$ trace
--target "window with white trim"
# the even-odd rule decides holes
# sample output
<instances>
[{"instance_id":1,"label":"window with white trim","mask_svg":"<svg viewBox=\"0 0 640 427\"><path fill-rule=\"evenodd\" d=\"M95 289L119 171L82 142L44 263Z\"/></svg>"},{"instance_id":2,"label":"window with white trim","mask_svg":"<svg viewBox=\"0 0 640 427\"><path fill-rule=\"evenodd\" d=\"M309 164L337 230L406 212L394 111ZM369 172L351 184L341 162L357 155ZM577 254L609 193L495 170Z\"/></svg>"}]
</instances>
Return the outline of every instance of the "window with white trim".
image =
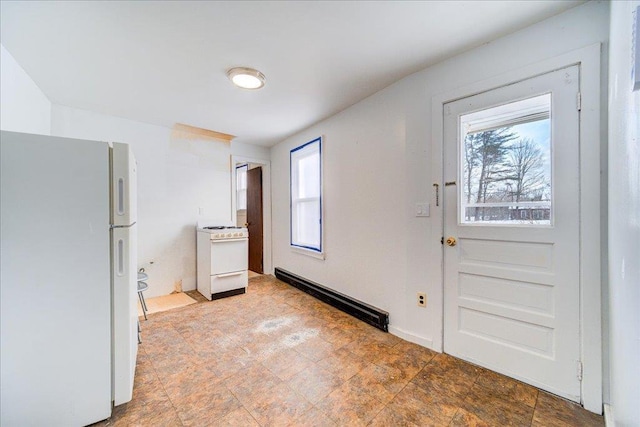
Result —
<instances>
[{"instance_id":1,"label":"window with white trim","mask_svg":"<svg viewBox=\"0 0 640 427\"><path fill-rule=\"evenodd\" d=\"M321 136L290 151L290 166L291 228L291 246L322 253L322 184Z\"/></svg>"},{"instance_id":2,"label":"window with white trim","mask_svg":"<svg viewBox=\"0 0 640 427\"><path fill-rule=\"evenodd\" d=\"M247 206L247 177L248 165L247 164L236 167L236 210L246 210Z\"/></svg>"}]
</instances>

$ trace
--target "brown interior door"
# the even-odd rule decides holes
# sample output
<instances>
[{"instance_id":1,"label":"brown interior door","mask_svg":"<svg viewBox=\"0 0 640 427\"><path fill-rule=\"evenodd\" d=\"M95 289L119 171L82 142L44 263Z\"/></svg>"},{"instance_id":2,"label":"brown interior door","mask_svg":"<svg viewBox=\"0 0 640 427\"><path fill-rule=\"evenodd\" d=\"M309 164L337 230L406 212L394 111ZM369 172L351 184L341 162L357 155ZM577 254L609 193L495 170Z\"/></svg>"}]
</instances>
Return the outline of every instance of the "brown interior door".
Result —
<instances>
[{"instance_id":1,"label":"brown interior door","mask_svg":"<svg viewBox=\"0 0 640 427\"><path fill-rule=\"evenodd\" d=\"M263 222L262 171L261 166L247 171L247 218L249 237L249 270L262 274L263 272Z\"/></svg>"}]
</instances>

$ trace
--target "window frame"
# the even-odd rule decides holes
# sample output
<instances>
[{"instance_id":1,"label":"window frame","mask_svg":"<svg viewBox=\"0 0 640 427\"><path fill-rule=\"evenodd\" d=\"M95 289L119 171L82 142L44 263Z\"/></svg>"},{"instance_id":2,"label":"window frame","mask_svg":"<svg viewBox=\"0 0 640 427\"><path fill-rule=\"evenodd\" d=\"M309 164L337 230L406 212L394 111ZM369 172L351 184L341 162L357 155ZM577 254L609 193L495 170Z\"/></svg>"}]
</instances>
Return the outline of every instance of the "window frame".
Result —
<instances>
[{"instance_id":1,"label":"window frame","mask_svg":"<svg viewBox=\"0 0 640 427\"><path fill-rule=\"evenodd\" d=\"M323 213L323 170L322 147L323 137L320 136L290 150L290 173L289 177L290 197L290 247L295 250L308 255L324 258L323 245L324 230ZM297 204L299 199L296 194L294 198L294 182L298 182L294 178L294 154L314 144L317 144L317 149L319 160L319 174L318 178L319 182L319 193L318 197L319 205L319 235L317 247L294 243L294 212L294 208ZM308 201L309 197L304 199Z\"/></svg>"}]
</instances>

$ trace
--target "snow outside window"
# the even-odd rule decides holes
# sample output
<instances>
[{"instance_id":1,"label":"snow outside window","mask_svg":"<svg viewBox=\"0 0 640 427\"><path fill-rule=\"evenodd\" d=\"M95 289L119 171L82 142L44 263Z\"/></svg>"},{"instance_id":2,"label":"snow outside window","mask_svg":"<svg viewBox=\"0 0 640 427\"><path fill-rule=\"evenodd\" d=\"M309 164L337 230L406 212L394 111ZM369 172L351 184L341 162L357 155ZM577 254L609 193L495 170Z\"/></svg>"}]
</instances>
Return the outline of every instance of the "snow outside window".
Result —
<instances>
[{"instance_id":1,"label":"snow outside window","mask_svg":"<svg viewBox=\"0 0 640 427\"><path fill-rule=\"evenodd\" d=\"M290 151L290 159L291 174L290 178L291 192L291 246L303 248L317 252L322 252L322 194L321 177L322 171L321 148L321 139L320 137Z\"/></svg>"}]
</instances>

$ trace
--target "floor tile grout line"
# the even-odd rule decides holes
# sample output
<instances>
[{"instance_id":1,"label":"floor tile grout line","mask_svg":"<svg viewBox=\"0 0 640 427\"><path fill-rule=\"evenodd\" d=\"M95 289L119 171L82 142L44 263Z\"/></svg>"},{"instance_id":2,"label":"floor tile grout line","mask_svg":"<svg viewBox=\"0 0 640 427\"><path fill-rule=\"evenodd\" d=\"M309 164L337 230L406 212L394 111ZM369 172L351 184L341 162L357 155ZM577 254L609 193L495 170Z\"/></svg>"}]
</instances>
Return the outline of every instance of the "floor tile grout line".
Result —
<instances>
[{"instance_id":1,"label":"floor tile grout line","mask_svg":"<svg viewBox=\"0 0 640 427\"><path fill-rule=\"evenodd\" d=\"M234 397L241 405L242 407L252 418L259 426L263 425L258 421L249 408L247 408L241 399L231 390L224 384L225 387Z\"/></svg>"},{"instance_id":2,"label":"floor tile grout line","mask_svg":"<svg viewBox=\"0 0 640 427\"><path fill-rule=\"evenodd\" d=\"M163 392L171 404L177 418L182 426L184 426L184 423L176 406L166 390L165 386L160 377L156 368L155 364L144 348L143 349L144 353L145 351L145 356L149 358L157 380L162 388Z\"/></svg>"},{"instance_id":3,"label":"floor tile grout line","mask_svg":"<svg viewBox=\"0 0 640 427\"><path fill-rule=\"evenodd\" d=\"M536 401L533 408L531 419L530 426L534 426L533 425L535 419L536 409L537 409L541 393L541 389L538 389L538 391L536 397Z\"/></svg>"},{"instance_id":4,"label":"floor tile grout line","mask_svg":"<svg viewBox=\"0 0 640 427\"><path fill-rule=\"evenodd\" d=\"M302 398L311 405L311 408L307 411L305 413L312 409L312 408L316 408L314 404L309 401L302 395L288 385L287 381L285 381L280 378L272 372L267 367L262 364L262 361L255 361L269 371L281 382L278 383L287 387L287 388L298 396ZM225 385L227 389L236 399L250 415L254 419L258 425L263 426L254 415L250 409L246 407L242 400L230 389Z\"/></svg>"},{"instance_id":5,"label":"floor tile grout line","mask_svg":"<svg viewBox=\"0 0 640 427\"><path fill-rule=\"evenodd\" d=\"M185 338L182 333L178 330L172 325L170 326L174 328L179 335L182 339L190 349L190 354L196 356L199 361L195 363L199 367L206 367L206 363L199 363L200 358L197 354L196 350L188 339ZM229 393L233 394L223 382L223 380L217 375L214 373L212 374L217 377L221 384ZM215 421L220 420L231 413L232 411L222 416ZM234 396L234 397L242 406L242 403Z\"/></svg>"},{"instance_id":6,"label":"floor tile grout line","mask_svg":"<svg viewBox=\"0 0 640 427\"><path fill-rule=\"evenodd\" d=\"M462 410L464 409L459 407L456 410L456 411L453 416L449 422L448 426L452 426L455 419L456 419L456 415Z\"/></svg>"},{"instance_id":7,"label":"floor tile grout line","mask_svg":"<svg viewBox=\"0 0 640 427\"><path fill-rule=\"evenodd\" d=\"M520 402L523 406L528 407L532 409L531 416L531 420L529 426L533 425L533 420L535 415L535 411L538 402L539 396L542 390L532 386L537 391L536 396L536 402L533 407L531 407L522 402ZM481 372L476 379L472 385L472 388L475 384L482 389L490 392L493 391L489 388L477 382L482 374ZM503 402L508 403L512 402L505 397L499 394L492 393L493 396ZM506 377L512 381L519 384L527 384L510 377ZM482 369L489 372L495 372L487 368L479 367ZM473 366L479 366L478 364ZM501 376L502 374L497 373Z\"/></svg>"},{"instance_id":8,"label":"floor tile grout line","mask_svg":"<svg viewBox=\"0 0 640 427\"><path fill-rule=\"evenodd\" d=\"M176 406L174 401L166 390L166 388L157 371L155 365L152 360L152 365L157 378L165 394L169 400L173 408L176 415L182 426L186 426L180 416L180 412ZM176 329L173 325L169 325L180 337L185 344L190 348L192 354L196 354L195 350L188 340L185 339L181 332ZM242 403L233 393L223 382L223 380L216 375L221 382L223 387L234 396L235 399L244 407ZM203 364L195 362L197 366L206 366ZM231 412L229 412L223 416L218 419L219 420L223 418ZM249 410L245 408L250 415L255 419ZM146 349L145 352L146 355Z\"/></svg>"}]
</instances>

